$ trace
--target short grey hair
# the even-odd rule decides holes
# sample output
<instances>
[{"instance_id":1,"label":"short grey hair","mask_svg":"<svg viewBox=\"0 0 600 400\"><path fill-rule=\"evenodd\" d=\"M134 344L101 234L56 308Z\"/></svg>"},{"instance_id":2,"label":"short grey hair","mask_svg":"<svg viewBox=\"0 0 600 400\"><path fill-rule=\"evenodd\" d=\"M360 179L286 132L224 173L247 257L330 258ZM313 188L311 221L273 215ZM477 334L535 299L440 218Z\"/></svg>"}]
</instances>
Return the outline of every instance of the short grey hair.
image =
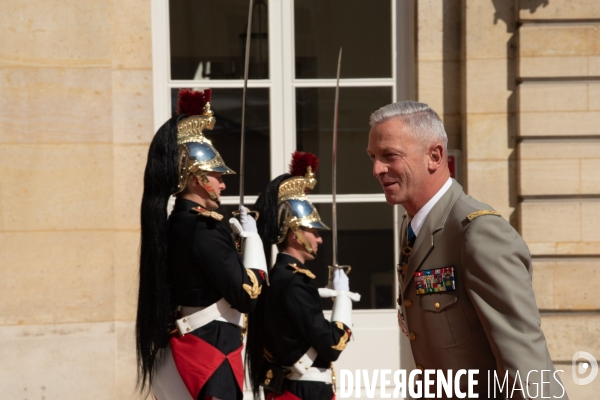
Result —
<instances>
[{"instance_id":1,"label":"short grey hair","mask_svg":"<svg viewBox=\"0 0 600 400\"><path fill-rule=\"evenodd\" d=\"M444 148L447 152L447 135L443 123L436 112L426 104L411 100L407 100L390 104L383 107L372 113L370 117L370 127L393 118L397 118L401 119L409 129L405 131L416 138L424 145L440 142L444 145Z\"/></svg>"}]
</instances>

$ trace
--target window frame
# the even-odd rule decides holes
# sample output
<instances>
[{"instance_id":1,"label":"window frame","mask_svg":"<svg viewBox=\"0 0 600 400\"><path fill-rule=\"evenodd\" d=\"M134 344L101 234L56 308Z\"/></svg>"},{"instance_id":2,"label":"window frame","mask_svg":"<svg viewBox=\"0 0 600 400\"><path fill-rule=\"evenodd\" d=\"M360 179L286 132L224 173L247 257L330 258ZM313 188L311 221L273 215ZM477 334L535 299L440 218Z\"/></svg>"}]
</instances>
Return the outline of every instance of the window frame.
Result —
<instances>
[{"instance_id":1,"label":"window frame","mask_svg":"<svg viewBox=\"0 0 600 400\"><path fill-rule=\"evenodd\" d=\"M337 79L295 79L294 5L292 1L270 0L268 4L269 32L278 32L282 34L269 34L269 79L253 79L248 81L248 88L269 88L270 110L270 175L271 179L286 171L290 154L296 150L296 88L335 88ZM243 88L243 80L172 80L170 68L169 0L151 0L152 20L153 90L154 122L155 132L171 117L171 100L170 91L174 88L209 88L213 89L234 88L239 89ZM404 29L399 43L397 25L398 21L406 22L404 6L397 6L397 1L389 0L391 4L391 59L392 65L390 78L366 78L340 79L340 87L391 87L392 102L397 101L398 97L413 97L401 94L407 93L405 71L411 72L414 57L402 65L407 67L400 70L397 62L398 50L405 55L404 46L414 38L410 31L412 24ZM385 203L384 193L373 194L337 194L336 199L337 203ZM399 206L393 206L394 261L399 259ZM332 194L311 195L312 203L332 203ZM237 204L240 196L223 196L222 204ZM256 202L257 196L244 196L248 204ZM395 297L399 296L396 283L394 287ZM395 272L395 264L389 267Z\"/></svg>"}]
</instances>

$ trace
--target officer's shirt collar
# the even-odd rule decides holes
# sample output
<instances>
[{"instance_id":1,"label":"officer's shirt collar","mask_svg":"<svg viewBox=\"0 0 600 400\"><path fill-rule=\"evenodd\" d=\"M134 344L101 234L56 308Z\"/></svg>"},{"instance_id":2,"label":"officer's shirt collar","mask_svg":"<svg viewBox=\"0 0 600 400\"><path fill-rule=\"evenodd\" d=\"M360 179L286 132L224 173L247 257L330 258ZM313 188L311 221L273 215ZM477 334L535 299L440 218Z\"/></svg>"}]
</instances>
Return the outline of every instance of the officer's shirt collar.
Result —
<instances>
[{"instance_id":1,"label":"officer's shirt collar","mask_svg":"<svg viewBox=\"0 0 600 400\"><path fill-rule=\"evenodd\" d=\"M442 187L413 217L407 216L409 224L411 222L411 227L417 237L422 227L427 216L431 210L443 195L448 191L452 184L452 178L448 178L446 182Z\"/></svg>"}]
</instances>

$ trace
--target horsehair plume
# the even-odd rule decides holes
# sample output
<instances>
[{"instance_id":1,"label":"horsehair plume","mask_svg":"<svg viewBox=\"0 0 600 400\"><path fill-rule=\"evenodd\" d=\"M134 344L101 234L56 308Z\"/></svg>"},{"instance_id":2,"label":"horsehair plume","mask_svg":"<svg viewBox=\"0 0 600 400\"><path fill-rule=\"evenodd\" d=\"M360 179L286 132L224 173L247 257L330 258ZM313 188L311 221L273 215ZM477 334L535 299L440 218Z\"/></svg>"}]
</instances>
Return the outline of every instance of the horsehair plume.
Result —
<instances>
[{"instance_id":1,"label":"horsehair plume","mask_svg":"<svg viewBox=\"0 0 600 400\"><path fill-rule=\"evenodd\" d=\"M297 176L304 176L307 172L309 165L312 169L312 173L316 173L318 169L319 164L319 160L315 154L307 152L301 152L297 151L292 154L292 160L290 164L290 174Z\"/></svg>"},{"instance_id":2,"label":"horsehair plume","mask_svg":"<svg viewBox=\"0 0 600 400\"><path fill-rule=\"evenodd\" d=\"M198 91L191 89L181 89L178 93L178 99L177 114L180 115L184 114L188 116L203 115L205 107L210 98L210 90Z\"/></svg>"}]
</instances>

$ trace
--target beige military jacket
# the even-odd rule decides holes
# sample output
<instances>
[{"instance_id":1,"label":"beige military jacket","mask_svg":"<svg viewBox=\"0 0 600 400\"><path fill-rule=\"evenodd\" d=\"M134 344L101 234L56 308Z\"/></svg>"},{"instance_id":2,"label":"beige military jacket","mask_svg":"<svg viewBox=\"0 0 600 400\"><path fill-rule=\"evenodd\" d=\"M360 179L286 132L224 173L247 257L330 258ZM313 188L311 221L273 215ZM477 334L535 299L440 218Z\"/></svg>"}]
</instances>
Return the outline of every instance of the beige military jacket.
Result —
<instances>
[{"instance_id":1,"label":"beige military jacket","mask_svg":"<svg viewBox=\"0 0 600 400\"><path fill-rule=\"evenodd\" d=\"M501 385L507 370L508 380L503 396L497 392L496 398L509 398L512 391L513 398L520 399L550 397L567 399L567 395L555 371L541 327L541 322L532 287L532 270L530 253L523 239L501 216L478 211L494 209L465 194L457 182L453 181L452 185L428 214L414 244L404 280L399 273L399 300L417 369L451 369L455 373L460 369L479 369L477 391L480 398L493 398L494 370ZM454 267L454 290L416 295L415 272ZM401 247L406 243L408 218L404 218L401 227ZM518 390L520 381L530 391L512 390L515 380ZM463 392L467 391L467 380L463 379L460 384ZM488 370L492 381L488 395ZM545 370L542 380L541 370Z\"/></svg>"}]
</instances>

